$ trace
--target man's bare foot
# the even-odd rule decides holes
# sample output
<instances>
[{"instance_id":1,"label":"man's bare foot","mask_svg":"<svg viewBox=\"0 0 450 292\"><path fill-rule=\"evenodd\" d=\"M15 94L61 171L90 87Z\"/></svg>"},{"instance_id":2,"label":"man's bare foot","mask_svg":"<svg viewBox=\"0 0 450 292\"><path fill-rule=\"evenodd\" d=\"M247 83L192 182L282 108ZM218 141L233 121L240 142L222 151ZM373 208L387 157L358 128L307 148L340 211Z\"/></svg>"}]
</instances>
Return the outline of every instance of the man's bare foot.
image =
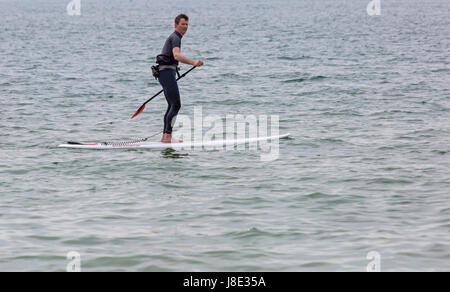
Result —
<instances>
[{"instance_id":1,"label":"man's bare foot","mask_svg":"<svg viewBox=\"0 0 450 292\"><path fill-rule=\"evenodd\" d=\"M173 139L171 134L168 134L164 133L162 138L161 141L163 143L182 143L183 141L184 140L174 139Z\"/></svg>"}]
</instances>

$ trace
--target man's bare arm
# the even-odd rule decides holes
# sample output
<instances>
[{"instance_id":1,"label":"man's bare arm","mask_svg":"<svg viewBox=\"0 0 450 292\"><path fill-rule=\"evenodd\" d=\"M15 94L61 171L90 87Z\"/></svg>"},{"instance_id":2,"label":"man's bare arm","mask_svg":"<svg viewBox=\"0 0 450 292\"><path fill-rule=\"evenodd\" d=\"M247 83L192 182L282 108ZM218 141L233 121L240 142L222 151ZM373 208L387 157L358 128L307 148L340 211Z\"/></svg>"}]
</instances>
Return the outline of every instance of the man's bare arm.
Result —
<instances>
[{"instance_id":1,"label":"man's bare arm","mask_svg":"<svg viewBox=\"0 0 450 292\"><path fill-rule=\"evenodd\" d=\"M191 60L188 58L181 55L179 47L175 47L174 49L173 47L173 55L176 60L185 64L187 64L198 67L203 65L203 62L201 61L195 61Z\"/></svg>"}]
</instances>

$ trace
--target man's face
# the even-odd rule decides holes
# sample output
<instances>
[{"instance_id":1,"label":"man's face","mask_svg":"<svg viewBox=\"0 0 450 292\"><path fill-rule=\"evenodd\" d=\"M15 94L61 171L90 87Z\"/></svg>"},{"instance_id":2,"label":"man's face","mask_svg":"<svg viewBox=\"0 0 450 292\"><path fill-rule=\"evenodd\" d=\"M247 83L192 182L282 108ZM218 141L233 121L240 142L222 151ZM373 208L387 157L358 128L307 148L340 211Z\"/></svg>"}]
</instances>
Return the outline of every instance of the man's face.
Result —
<instances>
[{"instance_id":1,"label":"man's face","mask_svg":"<svg viewBox=\"0 0 450 292\"><path fill-rule=\"evenodd\" d=\"M179 22L179 24L175 24L175 30L177 30L180 34L184 35L187 31L188 27L188 21L187 21L183 18L181 18Z\"/></svg>"}]
</instances>

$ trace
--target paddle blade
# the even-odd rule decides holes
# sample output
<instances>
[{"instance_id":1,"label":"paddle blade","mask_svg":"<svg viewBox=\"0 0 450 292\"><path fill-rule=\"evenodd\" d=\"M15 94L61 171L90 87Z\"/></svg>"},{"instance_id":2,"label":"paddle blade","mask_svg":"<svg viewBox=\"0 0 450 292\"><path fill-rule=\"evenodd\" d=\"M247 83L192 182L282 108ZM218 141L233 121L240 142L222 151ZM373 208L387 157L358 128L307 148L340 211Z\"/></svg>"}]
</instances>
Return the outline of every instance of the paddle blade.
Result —
<instances>
[{"instance_id":1,"label":"paddle blade","mask_svg":"<svg viewBox=\"0 0 450 292\"><path fill-rule=\"evenodd\" d=\"M145 108L145 104L143 104L136 112L131 118L132 119L141 113Z\"/></svg>"}]
</instances>

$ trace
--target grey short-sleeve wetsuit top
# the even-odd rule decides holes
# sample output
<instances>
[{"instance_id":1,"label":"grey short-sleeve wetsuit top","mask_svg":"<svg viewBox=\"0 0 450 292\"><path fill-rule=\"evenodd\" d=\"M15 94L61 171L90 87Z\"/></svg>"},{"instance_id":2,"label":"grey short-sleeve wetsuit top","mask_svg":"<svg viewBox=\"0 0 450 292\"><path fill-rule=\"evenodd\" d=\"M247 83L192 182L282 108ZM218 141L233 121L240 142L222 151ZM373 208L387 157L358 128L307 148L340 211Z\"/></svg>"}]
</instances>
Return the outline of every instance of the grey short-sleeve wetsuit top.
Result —
<instances>
[{"instance_id":1,"label":"grey short-sleeve wetsuit top","mask_svg":"<svg viewBox=\"0 0 450 292\"><path fill-rule=\"evenodd\" d=\"M179 47L181 51L181 43L182 35L176 31L174 31L167 39L163 47L161 54L166 56L170 56L172 60L174 58L173 53L173 48L178 47ZM174 64L176 64L178 66L179 63L176 59Z\"/></svg>"}]
</instances>

